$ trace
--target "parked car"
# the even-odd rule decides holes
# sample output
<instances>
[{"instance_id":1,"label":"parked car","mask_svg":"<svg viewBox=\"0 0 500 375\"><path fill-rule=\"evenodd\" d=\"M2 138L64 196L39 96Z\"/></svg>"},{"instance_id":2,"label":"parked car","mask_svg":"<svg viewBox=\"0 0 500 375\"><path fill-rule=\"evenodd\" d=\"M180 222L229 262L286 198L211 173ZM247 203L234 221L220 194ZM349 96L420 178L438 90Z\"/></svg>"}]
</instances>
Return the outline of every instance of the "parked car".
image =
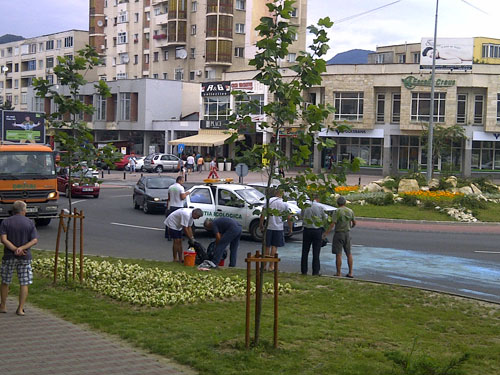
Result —
<instances>
[{"instance_id":1,"label":"parked car","mask_svg":"<svg viewBox=\"0 0 500 375\"><path fill-rule=\"evenodd\" d=\"M168 188L175 183L175 179L171 177L161 176L142 176L134 187L133 198L133 205L136 210L142 208L145 214L155 211L165 211L167 206L168 192Z\"/></svg>"},{"instance_id":2,"label":"parked car","mask_svg":"<svg viewBox=\"0 0 500 375\"><path fill-rule=\"evenodd\" d=\"M95 182L92 170L88 169L84 169L86 170L72 171L72 175L71 196L81 196L90 195L95 198L99 198L100 188L99 183ZM57 190L60 192L64 192L66 196L69 196L69 172L68 168L58 168L57 173Z\"/></svg>"},{"instance_id":3,"label":"parked car","mask_svg":"<svg viewBox=\"0 0 500 375\"><path fill-rule=\"evenodd\" d=\"M142 172L143 170L145 156L140 156L142 157L136 157L136 172ZM130 171L130 163L126 165L125 168L126 171Z\"/></svg>"},{"instance_id":4,"label":"parked car","mask_svg":"<svg viewBox=\"0 0 500 375\"><path fill-rule=\"evenodd\" d=\"M196 185L189 189L190 193L186 198L188 208L199 208L203 210L204 216L199 219L194 221L194 228L203 228L203 223L206 218L214 219L220 217L230 217L239 222L242 226L243 231L249 233L255 241L261 241L263 234L259 229L260 209L264 204L265 196L258 190L247 185L222 183L214 184ZM284 226L286 238L302 231L302 222L298 216L301 211L297 206L289 204L293 218L293 233L289 233L288 228L288 224Z\"/></svg>"},{"instance_id":5,"label":"parked car","mask_svg":"<svg viewBox=\"0 0 500 375\"><path fill-rule=\"evenodd\" d=\"M153 154L147 156L144 160L144 164L143 169L148 172L155 172L160 173L164 171L179 171L178 164L180 159L176 156L172 154Z\"/></svg>"},{"instance_id":6,"label":"parked car","mask_svg":"<svg viewBox=\"0 0 500 375\"><path fill-rule=\"evenodd\" d=\"M125 170L129 163L129 159L132 157L138 158L141 156L137 155L124 155L122 159L122 160L115 162L114 163L116 167L117 170Z\"/></svg>"}]
</instances>

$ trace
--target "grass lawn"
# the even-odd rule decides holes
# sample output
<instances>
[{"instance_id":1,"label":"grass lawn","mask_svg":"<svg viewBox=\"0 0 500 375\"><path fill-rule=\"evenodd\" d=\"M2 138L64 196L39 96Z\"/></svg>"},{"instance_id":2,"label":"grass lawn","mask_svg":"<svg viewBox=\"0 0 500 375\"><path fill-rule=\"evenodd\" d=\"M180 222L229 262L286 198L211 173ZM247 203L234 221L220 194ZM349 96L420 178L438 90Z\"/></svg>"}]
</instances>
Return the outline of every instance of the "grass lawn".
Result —
<instances>
[{"instance_id":1,"label":"grass lawn","mask_svg":"<svg viewBox=\"0 0 500 375\"><path fill-rule=\"evenodd\" d=\"M398 204L384 206L370 205L372 204L361 205L351 204L349 206L354 212L357 217L369 217L378 218L395 219L418 220L441 221L454 221L454 219L447 215L436 210L409 206ZM499 215L496 220L499 220Z\"/></svg>"},{"instance_id":2,"label":"grass lawn","mask_svg":"<svg viewBox=\"0 0 500 375\"><path fill-rule=\"evenodd\" d=\"M496 222L500 221L500 204L491 203L487 203L487 208L483 209L477 209L475 210L477 219L484 222Z\"/></svg>"},{"instance_id":3,"label":"grass lawn","mask_svg":"<svg viewBox=\"0 0 500 375\"><path fill-rule=\"evenodd\" d=\"M366 283L361 281L320 277L306 277L296 274L280 274L280 282L290 282L295 292L280 296L279 325L279 349L272 349L272 297L265 297L260 345L247 351L244 346L245 300L241 299L157 308L140 307L118 302L80 287L53 286L49 280L35 276L35 282L30 289L29 301L70 321L86 324L93 329L118 336L135 345L194 368L202 374L334 374L338 375L369 374L390 374L395 366L384 354L393 350L409 353L416 338L417 342L413 359L426 354L443 364L449 359L457 357L466 352L472 355L463 367L464 373L471 375L496 374L500 366L500 306L407 288ZM129 260L144 266L186 271L186 267L170 263ZM244 270L224 270L213 272L244 277ZM46 256L46 252L35 252L35 257ZM271 281L271 274L265 274L266 281ZM186 272L199 272L189 268Z\"/></svg>"}]
</instances>

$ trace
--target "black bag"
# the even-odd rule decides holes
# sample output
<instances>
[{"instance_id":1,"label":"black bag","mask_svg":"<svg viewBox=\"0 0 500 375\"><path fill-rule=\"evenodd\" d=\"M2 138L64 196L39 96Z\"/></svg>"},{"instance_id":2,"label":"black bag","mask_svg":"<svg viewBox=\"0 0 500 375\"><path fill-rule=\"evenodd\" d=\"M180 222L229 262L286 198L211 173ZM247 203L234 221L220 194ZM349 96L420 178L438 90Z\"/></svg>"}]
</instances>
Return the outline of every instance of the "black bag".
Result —
<instances>
[{"instance_id":1,"label":"black bag","mask_svg":"<svg viewBox=\"0 0 500 375\"><path fill-rule=\"evenodd\" d=\"M212 261L214 259L216 247L216 242L214 241L210 243L207 249L207 253L208 259ZM227 257L227 250L225 249L222 256L222 259L226 259Z\"/></svg>"},{"instance_id":2,"label":"black bag","mask_svg":"<svg viewBox=\"0 0 500 375\"><path fill-rule=\"evenodd\" d=\"M199 265L200 264L204 261L209 259L206 250L202 244L196 241L195 240L193 248L196 252L195 264Z\"/></svg>"},{"instance_id":3,"label":"black bag","mask_svg":"<svg viewBox=\"0 0 500 375\"><path fill-rule=\"evenodd\" d=\"M321 247L323 247L327 245L329 241L328 240L327 238L323 238L322 240Z\"/></svg>"}]
</instances>

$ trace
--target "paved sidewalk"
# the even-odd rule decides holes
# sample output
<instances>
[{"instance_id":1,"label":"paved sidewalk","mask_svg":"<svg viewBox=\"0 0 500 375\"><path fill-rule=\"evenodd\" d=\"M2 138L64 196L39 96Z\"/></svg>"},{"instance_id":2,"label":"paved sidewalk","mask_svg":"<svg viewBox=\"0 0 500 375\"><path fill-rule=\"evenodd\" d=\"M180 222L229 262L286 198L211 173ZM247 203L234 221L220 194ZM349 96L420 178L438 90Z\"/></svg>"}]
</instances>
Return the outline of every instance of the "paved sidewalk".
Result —
<instances>
[{"instance_id":1,"label":"paved sidewalk","mask_svg":"<svg viewBox=\"0 0 500 375\"><path fill-rule=\"evenodd\" d=\"M8 299L6 314L0 314L0 334L2 345L2 358L0 362L0 373L8 375L109 375L117 374L128 375L194 374L194 371L166 361L161 358L141 352L116 339L101 335L60 319L49 313L34 307L30 303L26 307L26 316L16 316L17 300L13 297Z\"/></svg>"}]
</instances>

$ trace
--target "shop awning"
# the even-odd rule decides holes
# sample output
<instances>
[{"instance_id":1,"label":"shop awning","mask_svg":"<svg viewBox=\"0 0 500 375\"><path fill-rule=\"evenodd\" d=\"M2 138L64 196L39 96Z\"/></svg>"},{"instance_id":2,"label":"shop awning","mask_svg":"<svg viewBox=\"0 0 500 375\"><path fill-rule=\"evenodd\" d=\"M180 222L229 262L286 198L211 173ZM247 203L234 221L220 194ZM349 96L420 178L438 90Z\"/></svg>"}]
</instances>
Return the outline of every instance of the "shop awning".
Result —
<instances>
[{"instance_id":1,"label":"shop awning","mask_svg":"<svg viewBox=\"0 0 500 375\"><path fill-rule=\"evenodd\" d=\"M202 146L207 147L218 146L223 145L226 139L230 138L231 135L228 130L214 129L200 129L197 135L187 137L174 140L167 142L171 145L183 144L187 146ZM239 135L238 140L244 139L244 135Z\"/></svg>"}]
</instances>

